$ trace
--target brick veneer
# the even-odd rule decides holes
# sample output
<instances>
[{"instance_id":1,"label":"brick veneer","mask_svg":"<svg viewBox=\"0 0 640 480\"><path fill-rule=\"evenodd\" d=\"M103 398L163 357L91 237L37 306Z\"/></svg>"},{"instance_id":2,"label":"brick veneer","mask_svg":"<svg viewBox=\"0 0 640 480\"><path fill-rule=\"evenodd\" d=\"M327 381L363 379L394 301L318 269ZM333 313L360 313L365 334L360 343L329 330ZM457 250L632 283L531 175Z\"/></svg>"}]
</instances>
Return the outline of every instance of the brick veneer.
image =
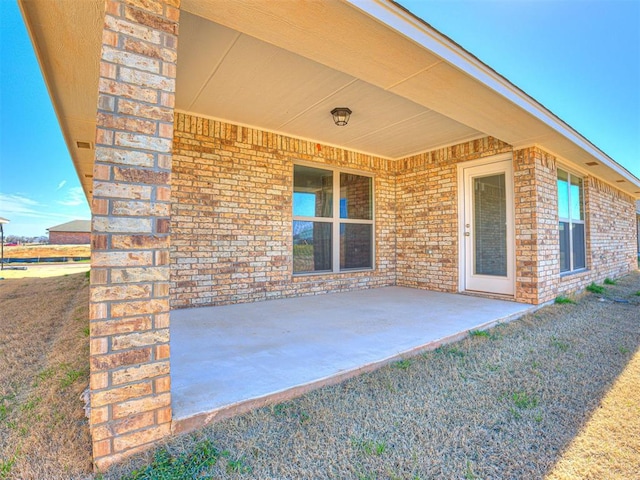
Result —
<instances>
[{"instance_id":1,"label":"brick veneer","mask_svg":"<svg viewBox=\"0 0 640 480\"><path fill-rule=\"evenodd\" d=\"M170 433L171 407L169 364L169 234L171 155L179 0L107 0L101 57L92 210L92 259L90 309L90 348L91 428L95 467L102 469Z\"/></svg>"},{"instance_id":2,"label":"brick veneer","mask_svg":"<svg viewBox=\"0 0 640 480\"><path fill-rule=\"evenodd\" d=\"M457 168L460 163L511 152L514 166L516 283L515 300L539 305L561 294L583 288L589 283L633 269L633 242L630 238L633 200L613 187L589 177L585 179L588 272L559 276L556 158L536 146L517 150L502 141L488 137L399 160L391 161L179 112L175 125L172 207L171 308L234 303L392 285L452 292L458 291L458 201ZM298 160L359 170L375 176L376 268L372 271L322 275L292 276L292 193L293 163ZM617 234L607 237L608 230Z\"/></svg>"},{"instance_id":3,"label":"brick veneer","mask_svg":"<svg viewBox=\"0 0 640 480\"><path fill-rule=\"evenodd\" d=\"M457 165L462 162L474 160L512 151L508 144L491 137L481 139L421 154L396 162L397 180L397 285L449 292L458 291L458 201Z\"/></svg>"},{"instance_id":4,"label":"brick veneer","mask_svg":"<svg viewBox=\"0 0 640 480\"><path fill-rule=\"evenodd\" d=\"M181 113L176 113L173 164L171 274L171 304L173 308L203 305L216 305L391 285L395 284L395 178L392 161L240 126ZM293 276L292 212L293 166L295 161L312 161L321 166L346 167L375 175L375 233L376 241L375 270L349 273Z\"/></svg>"},{"instance_id":5,"label":"brick veneer","mask_svg":"<svg viewBox=\"0 0 640 480\"><path fill-rule=\"evenodd\" d=\"M633 198L626 194L594 177L586 177L585 182L585 196L587 251L587 271L579 273L557 277L557 294L568 293L581 289L592 282L602 282L606 277L615 278L637 268L634 227L635 203Z\"/></svg>"},{"instance_id":6,"label":"brick veneer","mask_svg":"<svg viewBox=\"0 0 640 480\"><path fill-rule=\"evenodd\" d=\"M527 303L537 304L545 302L557 297L557 283L559 276L559 258L560 254L558 236L557 195L557 174L555 158L536 147L531 147L514 151L513 157L514 173L514 187L516 287L515 300Z\"/></svg>"}]
</instances>

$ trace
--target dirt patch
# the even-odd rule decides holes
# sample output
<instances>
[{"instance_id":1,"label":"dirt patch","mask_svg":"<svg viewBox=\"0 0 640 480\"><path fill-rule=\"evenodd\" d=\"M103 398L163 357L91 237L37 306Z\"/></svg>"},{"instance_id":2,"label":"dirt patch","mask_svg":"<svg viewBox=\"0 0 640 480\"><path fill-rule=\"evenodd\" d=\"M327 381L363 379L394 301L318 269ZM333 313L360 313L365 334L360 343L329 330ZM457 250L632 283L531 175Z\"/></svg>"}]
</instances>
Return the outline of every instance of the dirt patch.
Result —
<instances>
[{"instance_id":1,"label":"dirt patch","mask_svg":"<svg viewBox=\"0 0 640 480\"><path fill-rule=\"evenodd\" d=\"M73 257L91 257L90 245L30 245L4 246L4 257L8 259L40 258Z\"/></svg>"},{"instance_id":2,"label":"dirt patch","mask_svg":"<svg viewBox=\"0 0 640 480\"><path fill-rule=\"evenodd\" d=\"M65 479L86 474L91 468L89 429L80 396L88 384L88 280L85 273L52 278L27 278L11 280L7 279L0 282L0 381L0 478L33 479Z\"/></svg>"},{"instance_id":3,"label":"dirt patch","mask_svg":"<svg viewBox=\"0 0 640 480\"><path fill-rule=\"evenodd\" d=\"M330 387L326 387L289 402L265 408L222 422L165 443L166 453L146 454L110 472L107 478L152 478L161 471L176 471L186 463L215 478L297 479L301 478L382 479L498 479L589 478L634 479L640 469L640 401L636 375L640 365L640 274L636 273L607 288L604 295L586 294L574 304L552 305L511 324L499 326L487 332L475 332L465 340ZM158 468L140 476L125 477L131 472L153 463ZM215 456L213 466L202 466L201 450ZM601 422L602 411L607 420L619 416L623 421ZM622 449L612 448L609 437ZM599 458L607 458L603 466L598 466ZM608 401L611 394L620 401Z\"/></svg>"},{"instance_id":4,"label":"dirt patch","mask_svg":"<svg viewBox=\"0 0 640 480\"><path fill-rule=\"evenodd\" d=\"M41 278L63 276L81 273L85 273L90 270L90 263L47 263L45 264L32 264L22 265L18 267L14 265L5 265L3 270L0 271L0 280L28 278Z\"/></svg>"}]
</instances>

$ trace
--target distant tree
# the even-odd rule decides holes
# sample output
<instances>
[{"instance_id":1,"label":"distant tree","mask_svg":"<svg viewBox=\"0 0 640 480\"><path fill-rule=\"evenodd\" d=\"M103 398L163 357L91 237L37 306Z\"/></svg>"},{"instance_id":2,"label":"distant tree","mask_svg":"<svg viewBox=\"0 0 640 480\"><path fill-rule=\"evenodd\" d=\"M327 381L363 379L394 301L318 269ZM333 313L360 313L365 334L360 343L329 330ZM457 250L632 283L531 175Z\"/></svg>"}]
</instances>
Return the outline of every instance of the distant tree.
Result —
<instances>
[{"instance_id":1,"label":"distant tree","mask_svg":"<svg viewBox=\"0 0 640 480\"><path fill-rule=\"evenodd\" d=\"M44 244L48 243L48 236L30 236L12 235L8 235L4 237L6 243L15 243L20 244L37 243Z\"/></svg>"}]
</instances>

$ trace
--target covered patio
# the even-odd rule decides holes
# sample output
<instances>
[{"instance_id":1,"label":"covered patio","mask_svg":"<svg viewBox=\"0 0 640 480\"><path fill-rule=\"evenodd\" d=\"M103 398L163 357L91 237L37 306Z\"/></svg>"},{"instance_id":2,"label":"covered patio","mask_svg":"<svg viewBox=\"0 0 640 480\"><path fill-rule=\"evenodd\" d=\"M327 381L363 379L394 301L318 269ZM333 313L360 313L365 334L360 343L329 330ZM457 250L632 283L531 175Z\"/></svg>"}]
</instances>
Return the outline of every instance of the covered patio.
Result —
<instances>
[{"instance_id":1,"label":"covered patio","mask_svg":"<svg viewBox=\"0 0 640 480\"><path fill-rule=\"evenodd\" d=\"M280 402L324 385L332 384L391 362L462 338L471 330L484 329L499 323L513 320L539 307L508 301L398 287L386 287L376 289L299 297L233 305L175 310L171 314L172 388L173 432L184 432L218 419L271 403Z\"/></svg>"}]
</instances>

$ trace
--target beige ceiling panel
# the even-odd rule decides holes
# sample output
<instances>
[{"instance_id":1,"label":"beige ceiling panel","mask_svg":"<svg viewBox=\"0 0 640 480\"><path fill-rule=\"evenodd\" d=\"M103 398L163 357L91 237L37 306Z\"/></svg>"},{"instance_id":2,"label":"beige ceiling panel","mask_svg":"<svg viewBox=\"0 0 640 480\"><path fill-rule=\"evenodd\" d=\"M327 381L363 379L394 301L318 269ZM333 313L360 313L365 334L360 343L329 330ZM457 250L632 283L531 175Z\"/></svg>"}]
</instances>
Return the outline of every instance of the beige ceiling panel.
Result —
<instances>
[{"instance_id":1,"label":"beige ceiling panel","mask_svg":"<svg viewBox=\"0 0 640 480\"><path fill-rule=\"evenodd\" d=\"M327 130L334 142L350 144L353 139L364 136L373 131L378 131L412 117L425 113L427 110L423 107L362 81L356 81L315 105L293 121L286 125L286 129L297 135L313 138L318 126L328 127ZM349 107L353 112L349 124L345 127L338 127L334 125L330 111L337 106Z\"/></svg>"},{"instance_id":2,"label":"beige ceiling panel","mask_svg":"<svg viewBox=\"0 0 640 480\"><path fill-rule=\"evenodd\" d=\"M375 131L363 137L354 140L353 144L356 148L363 149L366 144L372 151L384 151L386 156L393 158L401 158L447 145L464 142L479 137L481 133L464 125L442 116L432 111L427 111L422 115L411 118L388 127L380 131Z\"/></svg>"},{"instance_id":3,"label":"beige ceiling panel","mask_svg":"<svg viewBox=\"0 0 640 480\"><path fill-rule=\"evenodd\" d=\"M247 36L242 35L194 102L191 110L216 117L276 130L300 114L306 109L349 84L353 78L302 57Z\"/></svg>"},{"instance_id":4,"label":"beige ceiling panel","mask_svg":"<svg viewBox=\"0 0 640 480\"><path fill-rule=\"evenodd\" d=\"M178 45L178 63L176 83L176 107L187 110L191 108L198 95L219 66L241 33L222 26L214 24L206 20L183 11L180 20L180 35Z\"/></svg>"},{"instance_id":5,"label":"beige ceiling panel","mask_svg":"<svg viewBox=\"0 0 640 480\"><path fill-rule=\"evenodd\" d=\"M351 6L337 0L300 2L264 0L215 0L211 1L193 0L183 0L182 9L288 50L350 75L359 77L376 85L387 88L439 62L439 58L370 17Z\"/></svg>"},{"instance_id":6,"label":"beige ceiling panel","mask_svg":"<svg viewBox=\"0 0 640 480\"><path fill-rule=\"evenodd\" d=\"M442 114L509 143L521 143L527 139L546 135L551 130L537 121L528 113L508 102L496 92L489 89L454 67L444 64L439 64L433 68L414 77L394 87L391 91L435 110Z\"/></svg>"}]
</instances>

